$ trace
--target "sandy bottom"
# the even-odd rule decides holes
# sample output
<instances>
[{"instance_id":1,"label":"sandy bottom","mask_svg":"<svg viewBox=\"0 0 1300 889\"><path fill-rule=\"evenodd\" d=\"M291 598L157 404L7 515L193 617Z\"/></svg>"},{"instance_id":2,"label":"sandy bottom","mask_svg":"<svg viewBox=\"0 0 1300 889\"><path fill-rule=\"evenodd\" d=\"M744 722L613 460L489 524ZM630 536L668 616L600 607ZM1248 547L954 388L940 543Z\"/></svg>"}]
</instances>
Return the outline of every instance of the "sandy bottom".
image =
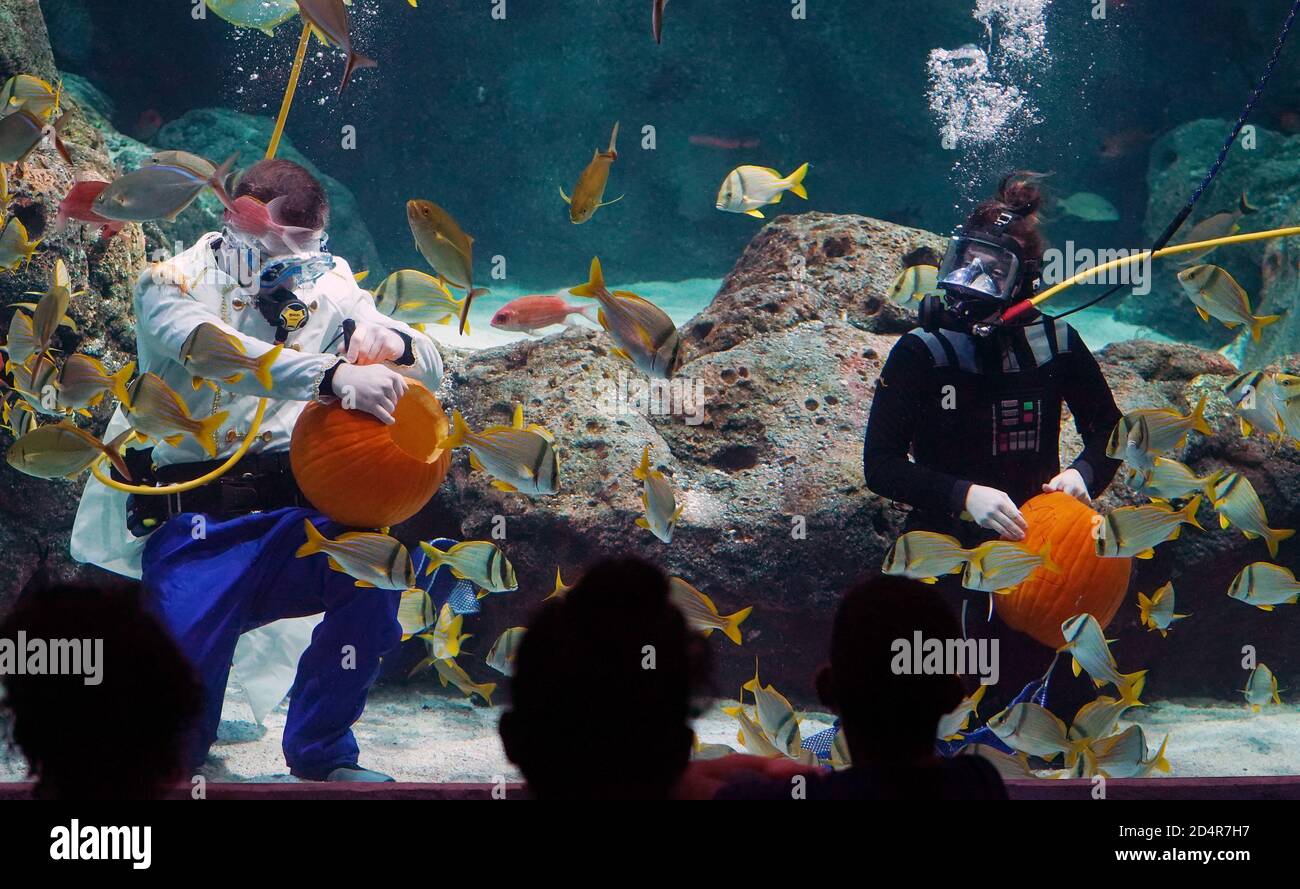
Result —
<instances>
[{"instance_id":1,"label":"sandy bottom","mask_svg":"<svg viewBox=\"0 0 1300 889\"><path fill-rule=\"evenodd\" d=\"M412 782L493 782L501 778L519 780L518 772L507 762L497 734L498 708L474 705L464 699L412 686L391 686L373 691L368 707L355 729L362 750L361 764ZM1134 713L1154 751L1166 733L1171 736L1167 753L1175 777L1300 775L1300 705L1272 706L1255 715L1243 706L1205 701L1161 702ZM229 694L218 740L203 771L210 781L291 782L279 747L287 709L283 705L268 717L266 726L257 726L241 695ZM722 700L695 723L702 742L737 746L735 721L721 712ZM0 781L23 780L26 767L15 751L0 750ZM807 714L801 728L805 737L830 724L826 714Z\"/></svg>"}]
</instances>

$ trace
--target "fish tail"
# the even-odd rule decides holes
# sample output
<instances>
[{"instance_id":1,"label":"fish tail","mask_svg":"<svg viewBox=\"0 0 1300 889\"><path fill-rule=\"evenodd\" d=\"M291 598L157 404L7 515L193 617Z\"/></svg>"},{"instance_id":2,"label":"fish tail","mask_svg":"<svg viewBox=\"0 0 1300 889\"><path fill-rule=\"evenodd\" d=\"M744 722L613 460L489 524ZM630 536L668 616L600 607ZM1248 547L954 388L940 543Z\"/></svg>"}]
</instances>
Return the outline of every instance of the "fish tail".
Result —
<instances>
[{"instance_id":1,"label":"fish tail","mask_svg":"<svg viewBox=\"0 0 1300 889\"><path fill-rule=\"evenodd\" d=\"M1198 494L1193 497L1180 513L1180 517L1181 521L1192 525L1203 531L1206 529L1198 522L1197 514L1203 498Z\"/></svg>"},{"instance_id":2,"label":"fish tail","mask_svg":"<svg viewBox=\"0 0 1300 889\"><path fill-rule=\"evenodd\" d=\"M1270 557L1275 559L1277 556L1278 543L1291 537L1295 534L1295 529L1266 529L1264 536L1270 553Z\"/></svg>"},{"instance_id":3,"label":"fish tail","mask_svg":"<svg viewBox=\"0 0 1300 889\"><path fill-rule=\"evenodd\" d=\"M420 546L427 556L425 571L426 576L431 574L439 567L445 564L445 552L433 546L428 542L421 542Z\"/></svg>"},{"instance_id":4,"label":"fish tail","mask_svg":"<svg viewBox=\"0 0 1300 889\"><path fill-rule=\"evenodd\" d=\"M443 447L448 450L463 446L471 431L460 410L454 410L452 420L452 431L443 442Z\"/></svg>"},{"instance_id":5,"label":"fish tail","mask_svg":"<svg viewBox=\"0 0 1300 889\"><path fill-rule=\"evenodd\" d=\"M645 444L641 461L641 463L633 470L633 477L639 480L643 480L647 478L650 470L649 457L649 446Z\"/></svg>"},{"instance_id":6,"label":"fish tail","mask_svg":"<svg viewBox=\"0 0 1300 889\"><path fill-rule=\"evenodd\" d=\"M1166 751L1169 735L1166 735L1152 764L1152 769L1167 774L1171 771L1171 765L1166 757Z\"/></svg>"},{"instance_id":7,"label":"fish tail","mask_svg":"<svg viewBox=\"0 0 1300 889\"><path fill-rule=\"evenodd\" d=\"M215 458L217 454L217 432L220 426L225 422L229 415L229 411L221 411L199 422L198 428L193 435L209 456Z\"/></svg>"},{"instance_id":8,"label":"fish tail","mask_svg":"<svg viewBox=\"0 0 1300 889\"><path fill-rule=\"evenodd\" d=\"M1204 417L1204 410L1206 405L1207 397L1203 394L1190 417L1191 427L1202 434L1211 435L1213 431Z\"/></svg>"},{"instance_id":9,"label":"fish tail","mask_svg":"<svg viewBox=\"0 0 1300 889\"><path fill-rule=\"evenodd\" d=\"M254 375L260 384L267 390L271 390L273 381L271 370L272 366L284 349L284 343L278 343L257 360Z\"/></svg>"},{"instance_id":10,"label":"fish tail","mask_svg":"<svg viewBox=\"0 0 1300 889\"><path fill-rule=\"evenodd\" d=\"M488 289L484 288L472 288L468 292L462 304L459 319L459 326L458 330L459 334L464 335L469 331L469 325L468 318L471 305L474 299L478 296L488 293Z\"/></svg>"},{"instance_id":11,"label":"fish tail","mask_svg":"<svg viewBox=\"0 0 1300 889\"><path fill-rule=\"evenodd\" d=\"M599 294L605 291L606 287L600 262L598 258L593 258L589 274L589 280L586 284L570 289L569 293L575 296L594 298Z\"/></svg>"},{"instance_id":12,"label":"fish tail","mask_svg":"<svg viewBox=\"0 0 1300 889\"><path fill-rule=\"evenodd\" d=\"M616 121L613 128L607 154L608 153L617 159L616 143L619 130L619 122Z\"/></svg>"},{"instance_id":13,"label":"fish tail","mask_svg":"<svg viewBox=\"0 0 1300 889\"><path fill-rule=\"evenodd\" d=\"M1247 193L1244 190L1239 197L1239 209L1242 215L1248 215L1258 211L1258 208L1250 204Z\"/></svg>"},{"instance_id":14,"label":"fish tail","mask_svg":"<svg viewBox=\"0 0 1300 889\"><path fill-rule=\"evenodd\" d=\"M1122 700L1132 706L1140 705L1140 697L1144 689L1148 671L1143 670L1128 674L1119 674L1124 684L1118 689Z\"/></svg>"},{"instance_id":15,"label":"fish tail","mask_svg":"<svg viewBox=\"0 0 1300 889\"><path fill-rule=\"evenodd\" d=\"M474 691L484 698L488 705L491 706L491 697L497 687L496 683L484 683L471 686Z\"/></svg>"},{"instance_id":16,"label":"fish tail","mask_svg":"<svg viewBox=\"0 0 1300 889\"><path fill-rule=\"evenodd\" d=\"M376 68L379 64L374 60L354 50L349 53L338 95L341 96L346 89L353 75L358 68Z\"/></svg>"},{"instance_id":17,"label":"fish tail","mask_svg":"<svg viewBox=\"0 0 1300 889\"><path fill-rule=\"evenodd\" d=\"M1051 559L1051 541L1047 541L1039 552L1043 560L1042 568L1055 573L1060 573L1061 569L1059 565Z\"/></svg>"},{"instance_id":18,"label":"fish tail","mask_svg":"<svg viewBox=\"0 0 1300 889\"><path fill-rule=\"evenodd\" d=\"M1276 322L1282 318L1282 314L1273 314L1275 315L1257 316L1252 317L1250 330L1252 341L1258 342L1261 337L1262 329Z\"/></svg>"},{"instance_id":19,"label":"fish tail","mask_svg":"<svg viewBox=\"0 0 1300 889\"><path fill-rule=\"evenodd\" d=\"M136 369L136 363L132 361L125 365L115 374L111 375L111 391L114 397L124 406L129 404L129 399L127 385L131 379Z\"/></svg>"},{"instance_id":20,"label":"fish tail","mask_svg":"<svg viewBox=\"0 0 1300 889\"><path fill-rule=\"evenodd\" d=\"M234 152L210 175L208 183L226 209L233 209L232 201L225 187L225 182L239 156L238 152Z\"/></svg>"},{"instance_id":21,"label":"fish tail","mask_svg":"<svg viewBox=\"0 0 1300 889\"><path fill-rule=\"evenodd\" d=\"M753 608L750 606L722 618L725 625L721 629L725 636L736 645L742 645L742 639L739 627L748 617L752 612Z\"/></svg>"},{"instance_id":22,"label":"fish tail","mask_svg":"<svg viewBox=\"0 0 1300 889\"><path fill-rule=\"evenodd\" d=\"M307 540L296 550L295 558L303 558L323 551L323 547L328 542L309 519L304 519L304 529Z\"/></svg>"},{"instance_id":23,"label":"fish tail","mask_svg":"<svg viewBox=\"0 0 1300 889\"><path fill-rule=\"evenodd\" d=\"M114 469L128 482L134 482L133 477L121 453L122 447L134 436L135 432L134 428L129 428L105 445L105 452Z\"/></svg>"},{"instance_id":24,"label":"fish tail","mask_svg":"<svg viewBox=\"0 0 1300 889\"><path fill-rule=\"evenodd\" d=\"M748 681L742 685L742 689L754 692L761 690L761 683L759 677L759 671L758 658L755 656L755 673L754 678Z\"/></svg>"},{"instance_id":25,"label":"fish tail","mask_svg":"<svg viewBox=\"0 0 1300 889\"><path fill-rule=\"evenodd\" d=\"M1150 624L1151 620L1151 610L1154 604L1153 600L1148 598L1145 594L1139 593L1138 595L1140 615L1140 624L1145 626Z\"/></svg>"},{"instance_id":26,"label":"fish tail","mask_svg":"<svg viewBox=\"0 0 1300 889\"><path fill-rule=\"evenodd\" d=\"M785 179L789 186L789 191L806 200L809 198L806 189L802 183L810 167L810 163L805 163Z\"/></svg>"}]
</instances>

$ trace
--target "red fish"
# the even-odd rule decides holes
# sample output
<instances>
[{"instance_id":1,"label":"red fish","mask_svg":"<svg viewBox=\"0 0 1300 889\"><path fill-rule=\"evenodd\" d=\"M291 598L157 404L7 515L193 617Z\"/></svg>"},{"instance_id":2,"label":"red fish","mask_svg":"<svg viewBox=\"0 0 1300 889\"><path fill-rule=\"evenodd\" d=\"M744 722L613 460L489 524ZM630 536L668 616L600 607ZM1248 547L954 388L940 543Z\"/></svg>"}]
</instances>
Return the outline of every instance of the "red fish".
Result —
<instances>
[{"instance_id":1,"label":"red fish","mask_svg":"<svg viewBox=\"0 0 1300 889\"><path fill-rule=\"evenodd\" d=\"M507 331L533 333L539 329L558 324L574 326L567 321L570 315L579 314L595 322L590 312L598 307L591 305L581 307L568 304L562 297L551 295L528 295L513 300L498 310L490 321L492 327Z\"/></svg>"},{"instance_id":2,"label":"red fish","mask_svg":"<svg viewBox=\"0 0 1300 889\"><path fill-rule=\"evenodd\" d=\"M275 198L269 203L264 203L251 195L244 195L231 201L222 189L218 194L226 208L225 221L241 232L252 237L264 240L271 236L276 237L297 252L299 242L315 234L312 230L303 227L286 225L279 222L277 208L286 199L282 196Z\"/></svg>"},{"instance_id":3,"label":"red fish","mask_svg":"<svg viewBox=\"0 0 1300 889\"><path fill-rule=\"evenodd\" d=\"M99 235L105 240L110 239L125 227L125 223L108 219L94 212L93 207L95 201L110 183L94 180L76 182L60 203L55 226L56 232L62 232L66 227L69 220L99 226Z\"/></svg>"}]
</instances>

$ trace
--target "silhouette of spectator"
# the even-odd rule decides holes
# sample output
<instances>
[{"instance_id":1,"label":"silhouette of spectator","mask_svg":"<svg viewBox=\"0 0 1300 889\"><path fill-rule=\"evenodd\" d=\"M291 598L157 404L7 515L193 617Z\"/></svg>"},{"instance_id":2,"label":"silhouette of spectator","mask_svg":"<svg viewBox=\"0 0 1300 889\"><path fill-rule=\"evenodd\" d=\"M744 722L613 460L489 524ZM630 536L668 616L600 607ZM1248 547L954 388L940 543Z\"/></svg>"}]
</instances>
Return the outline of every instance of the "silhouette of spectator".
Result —
<instances>
[{"instance_id":1,"label":"silhouette of spectator","mask_svg":"<svg viewBox=\"0 0 1300 889\"><path fill-rule=\"evenodd\" d=\"M881 575L856 586L842 600L833 626L829 663L817 676L818 694L824 704L839 714L853 765L807 783L807 799L946 800L1006 799L1005 788L995 766L978 756L939 757L934 750L939 719L956 708L965 696L962 678L952 674L909 675L894 672L895 640L912 640L919 630L923 639L961 639L960 628L944 601L927 585L904 578ZM722 789L718 798L791 798L790 783L758 779L743 779Z\"/></svg>"},{"instance_id":2,"label":"silhouette of spectator","mask_svg":"<svg viewBox=\"0 0 1300 889\"><path fill-rule=\"evenodd\" d=\"M22 592L14 609L0 627L0 646L11 647L14 657L26 656L18 644L21 633L29 656L35 639L46 648L47 658L43 671L53 667L54 640L70 640L80 652L79 662L64 645L61 656L79 665L80 673L35 673L35 662L28 656L28 673L3 669L4 706L11 724L11 740L25 758L36 781L35 795L40 798L77 799L139 799L160 797L182 774L183 737L199 713L200 689L192 670L163 628L140 605L138 585L103 588L45 584L40 571Z\"/></svg>"},{"instance_id":3,"label":"silhouette of spectator","mask_svg":"<svg viewBox=\"0 0 1300 889\"><path fill-rule=\"evenodd\" d=\"M689 761L693 740L691 724L693 697L708 678L708 650L702 636L690 631L681 612L670 603L666 577L657 569L637 559L608 560L593 566L564 598L546 601L530 622L515 662L510 709L501 715L500 732L507 756L521 769L532 795L540 799L659 799L668 798Z\"/></svg>"}]
</instances>

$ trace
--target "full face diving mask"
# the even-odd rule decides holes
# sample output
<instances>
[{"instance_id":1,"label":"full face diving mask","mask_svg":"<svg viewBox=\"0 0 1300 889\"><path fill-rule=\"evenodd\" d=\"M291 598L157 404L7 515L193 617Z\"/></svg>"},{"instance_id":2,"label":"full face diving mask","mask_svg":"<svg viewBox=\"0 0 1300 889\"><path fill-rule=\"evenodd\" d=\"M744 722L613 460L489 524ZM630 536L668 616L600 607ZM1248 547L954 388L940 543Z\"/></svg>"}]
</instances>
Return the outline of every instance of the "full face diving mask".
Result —
<instances>
[{"instance_id":1,"label":"full face diving mask","mask_svg":"<svg viewBox=\"0 0 1300 889\"><path fill-rule=\"evenodd\" d=\"M273 255L260 240L227 226L223 231L223 245L235 254L238 281L244 286L251 286L256 282L258 293L267 293L279 290L300 290L312 285L335 267L336 263L329 249L328 235L323 233L317 238L306 238L293 245L297 251L287 254Z\"/></svg>"}]
</instances>

